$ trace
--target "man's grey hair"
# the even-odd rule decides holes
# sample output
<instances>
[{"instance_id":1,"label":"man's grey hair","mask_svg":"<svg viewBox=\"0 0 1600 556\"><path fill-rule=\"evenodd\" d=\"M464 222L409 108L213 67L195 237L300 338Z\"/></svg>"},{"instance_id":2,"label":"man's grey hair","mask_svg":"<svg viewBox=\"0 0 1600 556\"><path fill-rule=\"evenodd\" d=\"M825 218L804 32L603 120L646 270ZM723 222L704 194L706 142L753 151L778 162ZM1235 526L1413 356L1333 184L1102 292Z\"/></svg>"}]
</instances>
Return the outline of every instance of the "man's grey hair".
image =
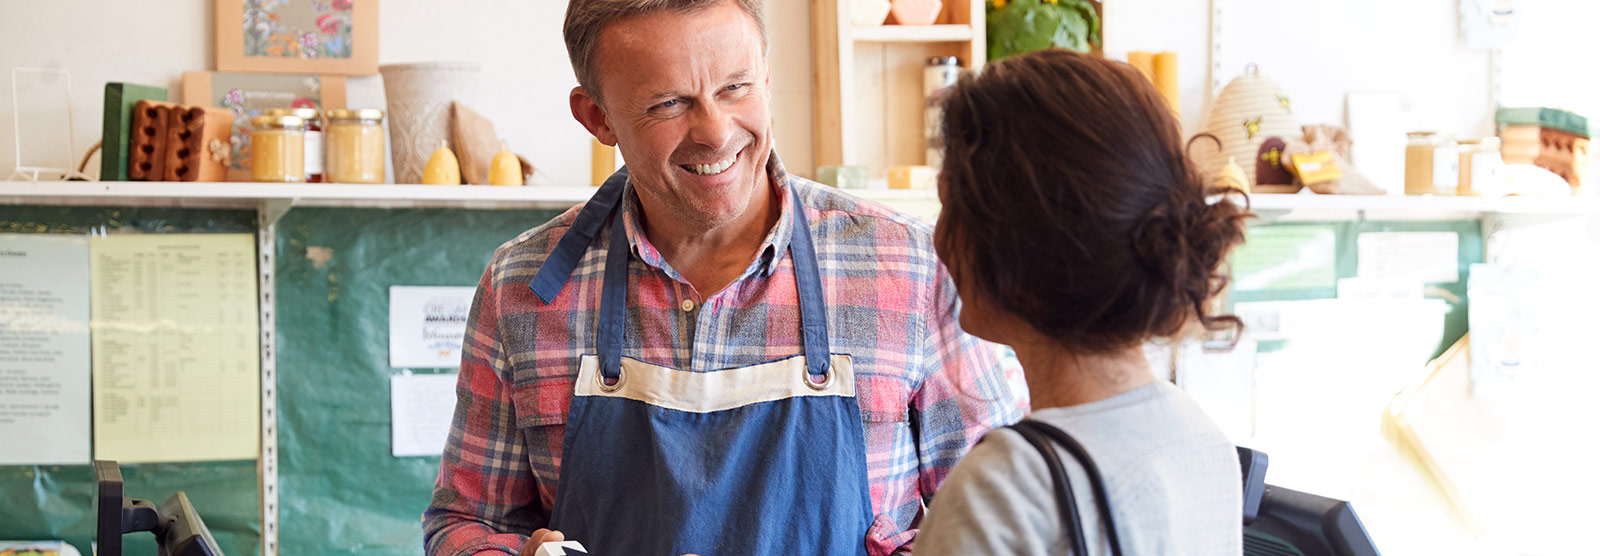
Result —
<instances>
[{"instance_id":1,"label":"man's grey hair","mask_svg":"<svg viewBox=\"0 0 1600 556\"><path fill-rule=\"evenodd\" d=\"M765 55L768 44L767 30L764 21L764 0L570 0L566 12L563 33L571 64L579 84L598 100L599 96L598 82L594 64L601 34L604 27L618 20L660 11L693 12L731 1L755 21L760 31L763 55Z\"/></svg>"}]
</instances>

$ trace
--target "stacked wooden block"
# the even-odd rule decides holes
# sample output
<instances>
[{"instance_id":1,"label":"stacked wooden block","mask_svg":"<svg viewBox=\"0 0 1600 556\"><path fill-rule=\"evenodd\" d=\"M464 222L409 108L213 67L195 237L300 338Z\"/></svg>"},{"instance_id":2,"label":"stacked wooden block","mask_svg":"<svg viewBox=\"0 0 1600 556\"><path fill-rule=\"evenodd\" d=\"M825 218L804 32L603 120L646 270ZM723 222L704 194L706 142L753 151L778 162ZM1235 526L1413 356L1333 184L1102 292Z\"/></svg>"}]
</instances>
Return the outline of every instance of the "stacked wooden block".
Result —
<instances>
[{"instance_id":1,"label":"stacked wooden block","mask_svg":"<svg viewBox=\"0 0 1600 556\"><path fill-rule=\"evenodd\" d=\"M134 107L128 147L128 178L139 181L225 181L231 148L229 141L233 115L228 109L187 106L169 102L141 100Z\"/></svg>"},{"instance_id":2,"label":"stacked wooden block","mask_svg":"<svg viewBox=\"0 0 1600 556\"><path fill-rule=\"evenodd\" d=\"M1589 147L1592 135L1586 118L1568 111L1546 108L1501 108L1495 116L1500 131L1502 159L1509 164L1532 164L1550 171L1561 177L1572 187L1575 195L1587 192L1583 178L1589 163Z\"/></svg>"}]
</instances>

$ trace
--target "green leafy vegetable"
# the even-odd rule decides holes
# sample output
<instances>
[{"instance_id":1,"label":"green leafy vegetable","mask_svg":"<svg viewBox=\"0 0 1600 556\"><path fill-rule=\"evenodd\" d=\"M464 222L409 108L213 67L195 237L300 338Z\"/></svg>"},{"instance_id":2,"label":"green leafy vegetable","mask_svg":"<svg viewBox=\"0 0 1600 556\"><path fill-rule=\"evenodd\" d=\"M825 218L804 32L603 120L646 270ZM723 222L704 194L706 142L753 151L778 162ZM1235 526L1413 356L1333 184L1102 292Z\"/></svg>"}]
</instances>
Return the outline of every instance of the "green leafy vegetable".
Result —
<instances>
[{"instance_id":1,"label":"green leafy vegetable","mask_svg":"<svg viewBox=\"0 0 1600 556\"><path fill-rule=\"evenodd\" d=\"M1018 54L1054 47L1061 47L1087 53L1100 41L1100 23L1091 0L989 0L987 7L987 42L988 58L992 61Z\"/></svg>"}]
</instances>

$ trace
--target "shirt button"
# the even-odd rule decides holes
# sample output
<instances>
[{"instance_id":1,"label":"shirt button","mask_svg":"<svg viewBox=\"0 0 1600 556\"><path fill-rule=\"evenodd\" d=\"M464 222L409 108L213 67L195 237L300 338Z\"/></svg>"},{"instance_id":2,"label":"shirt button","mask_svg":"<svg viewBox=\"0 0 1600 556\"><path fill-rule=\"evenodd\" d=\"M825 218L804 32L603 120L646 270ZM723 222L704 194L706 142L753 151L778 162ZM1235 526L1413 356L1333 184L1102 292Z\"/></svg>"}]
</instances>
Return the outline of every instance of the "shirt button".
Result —
<instances>
[{"instance_id":1,"label":"shirt button","mask_svg":"<svg viewBox=\"0 0 1600 556\"><path fill-rule=\"evenodd\" d=\"M689 299L684 299L681 304L681 307L684 312L691 312L694 308L694 302Z\"/></svg>"}]
</instances>

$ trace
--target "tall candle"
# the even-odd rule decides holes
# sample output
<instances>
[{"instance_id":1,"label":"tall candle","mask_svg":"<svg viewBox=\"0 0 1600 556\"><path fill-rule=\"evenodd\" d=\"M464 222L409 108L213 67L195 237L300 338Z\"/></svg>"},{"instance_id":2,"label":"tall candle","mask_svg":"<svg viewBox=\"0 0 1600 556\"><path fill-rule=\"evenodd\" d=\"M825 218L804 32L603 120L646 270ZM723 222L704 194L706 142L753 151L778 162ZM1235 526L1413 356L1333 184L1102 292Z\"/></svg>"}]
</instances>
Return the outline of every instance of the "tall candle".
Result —
<instances>
[{"instance_id":1,"label":"tall candle","mask_svg":"<svg viewBox=\"0 0 1600 556\"><path fill-rule=\"evenodd\" d=\"M1132 66L1137 69L1148 79L1153 80L1153 56L1151 52L1145 51L1133 51L1128 53L1128 63Z\"/></svg>"},{"instance_id":2,"label":"tall candle","mask_svg":"<svg viewBox=\"0 0 1600 556\"><path fill-rule=\"evenodd\" d=\"M1181 109L1179 96L1178 81L1177 53L1168 51L1155 54L1152 61L1153 81L1156 88L1171 106L1174 113L1179 113Z\"/></svg>"},{"instance_id":3,"label":"tall candle","mask_svg":"<svg viewBox=\"0 0 1600 556\"><path fill-rule=\"evenodd\" d=\"M591 177L592 185L600 187L617 169L615 147L606 145L597 139L592 139L592 156Z\"/></svg>"}]
</instances>

